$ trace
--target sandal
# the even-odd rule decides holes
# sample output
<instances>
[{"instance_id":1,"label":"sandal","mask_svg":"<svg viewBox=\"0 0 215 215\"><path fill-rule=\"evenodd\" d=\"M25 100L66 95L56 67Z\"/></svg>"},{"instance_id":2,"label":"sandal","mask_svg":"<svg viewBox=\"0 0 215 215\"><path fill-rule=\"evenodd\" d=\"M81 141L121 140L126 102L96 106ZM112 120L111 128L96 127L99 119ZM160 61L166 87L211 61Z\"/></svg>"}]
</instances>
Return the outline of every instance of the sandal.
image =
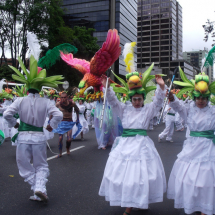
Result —
<instances>
[{"instance_id":1,"label":"sandal","mask_svg":"<svg viewBox=\"0 0 215 215\"><path fill-rule=\"evenodd\" d=\"M131 214L125 211L124 214L128 215L132 215Z\"/></svg>"}]
</instances>

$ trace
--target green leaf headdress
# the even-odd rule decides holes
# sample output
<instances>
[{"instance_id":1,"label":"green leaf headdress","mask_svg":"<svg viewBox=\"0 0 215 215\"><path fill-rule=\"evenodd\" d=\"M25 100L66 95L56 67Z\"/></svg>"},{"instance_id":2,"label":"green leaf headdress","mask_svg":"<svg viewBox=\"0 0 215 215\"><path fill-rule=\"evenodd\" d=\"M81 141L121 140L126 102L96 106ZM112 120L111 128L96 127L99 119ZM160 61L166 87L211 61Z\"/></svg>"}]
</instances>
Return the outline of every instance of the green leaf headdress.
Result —
<instances>
[{"instance_id":1,"label":"green leaf headdress","mask_svg":"<svg viewBox=\"0 0 215 215\"><path fill-rule=\"evenodd\" d=\"M192 80L188 80L188 79L180 67L179 66L180 75L183 82L179 81L174 81L174 84L181 86L183 86L183 87L177 95L177 97L181 97L184 94L189 91L192 96L193 100L195 96L196 97L201 97L199 96L206 97L210 98L211 93L215 94L215 82L214 82L209 85L209 77L203 72L195 76L195 80L191 79Z\"/></svg>"},{"instance_id":2,"label":"green leaf headdress","mask_svg":"<svg viewBox=\"0 0 215 215\"><path fill-rule=\"evenodd\" d=\"M63 79L62 75L58 75L54 76L46 77L46 70L41 68L38 68L37 62L33 56L34 55L31 55L30 60L30 72L28 72L23 62L22 62L20 57L18 57L18 60L21 67L25 75L25 76L18 70L14 67L12 66L8 66L15 71L17 75L14 75L13 73L12 77L13 79L25 84L27 89L27 90L32 89L34 89L38 91L41 91L42 86L52 87L54 88L58 87L58 84L62 84L64 83L59 81Z\"/></svg>"},{"instance_id":3,"label":"green leaf headdress","mask_svg":"<svg viewBox=\"0 0 215 215\"><path fill-rule=\"evenodd\" d=\"M148 82L155 78L155 75L150 75L154 65L154 62L142 75L135 71L134 62L134 48L136 44L136 42L131 42L133 43L126 43L124 47L123 53L124 59L126 66L126 70L129 74L126 75L126 79L127 83L121 78L116 75L112 70L112 72L115 76L121 83L124 86L120 87L116 87L116 84L111 84L112 87L113 85L113 90L117 93L119 93L126 94L129 98L136 94L143 94L145 98L147 94L151 91L156 89L156 86L147 86ZM161 76L165 76L163 75L161 74Z\"/></svg>"}]
</instances>

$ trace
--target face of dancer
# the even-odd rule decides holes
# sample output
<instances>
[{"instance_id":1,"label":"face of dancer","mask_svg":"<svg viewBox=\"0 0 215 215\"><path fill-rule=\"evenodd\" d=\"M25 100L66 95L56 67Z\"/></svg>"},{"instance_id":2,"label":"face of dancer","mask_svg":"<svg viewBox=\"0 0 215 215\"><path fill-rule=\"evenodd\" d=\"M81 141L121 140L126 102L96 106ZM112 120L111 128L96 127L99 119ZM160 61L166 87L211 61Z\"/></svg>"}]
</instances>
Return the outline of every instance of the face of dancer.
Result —
<instances>
[{"instance_id":1,"label":"face of dancer","mask_svg":"<svg viewBox=\"0 0 215 215\"><path fill-rule=\"evenodd\" d=\"M198 108L202 108L206 107L208 103L208 99L200 96L201 97L197 97L195 100L195 103Z\"/></svg>"},{"instance_id":2,"label":"face of dancer","mask_svg":"<svg viewBox=\"0 0 215 215\"><path fill-rule=\"evenodd\" d=\"M62 93L60 97L62 103L67 104L68 100L68 97L66 93Z\"/></svg>"},{"instance_id":3,"label":"face of dancer","mask_svg":"<svg viewBox=\"0 0 215 215\"><path fill-rule=\"evenodd\" d=\"M144 103L143 95L138 94L134 94L136 95L132 96L132 103L133 107L138 108L143 107L143 101Z\"/></svg>"},{"instance_id":4,"label":"face of dancer","mask_svg":"<svg viewBox=\"0 0 215 215\"><path fill-rule=\"evenodd\" d=\"M83 101L81 100L79 100L79 104L82 105L83 103Z\"/></svg>"}]
</instances>

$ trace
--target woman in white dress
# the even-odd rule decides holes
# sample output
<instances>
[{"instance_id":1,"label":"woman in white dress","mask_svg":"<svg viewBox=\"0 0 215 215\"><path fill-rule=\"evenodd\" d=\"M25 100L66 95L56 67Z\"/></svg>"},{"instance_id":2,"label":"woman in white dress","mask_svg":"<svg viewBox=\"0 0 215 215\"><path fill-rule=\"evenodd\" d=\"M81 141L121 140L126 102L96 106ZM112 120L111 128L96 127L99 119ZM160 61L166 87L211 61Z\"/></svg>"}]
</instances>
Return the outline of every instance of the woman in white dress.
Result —
<instances>
[{"instance_id":1,"label":"woman in white dress","mask_svg":"<svg viewBox=\"0 0 215 215\"><path fill-rule=\"evenodd\" d=\"M79 109L79 121L82 126L81 135L81 139L83 142L84 138L83 135L89 132L89 128L88 123L85 118L84 113L86 108L83 102L84 100L84 98L79 97L78 104L77 102L77 106ZM77 126L74 126L72 130L73 135L77 130ZM74 121L76 121L76 115L72 116L74 117Z\"/></svg>"},{"instance_id":2,"label":"woman in white dress","mask_svg":"<svg viewBox=\"0 0 215 215\"><path fill-rule=\"evenodd\" d=\"M133 49L136 43L126 43L123 52L127 68L125 69L130 73L126 75L127 83L116 75L115 75L125 87L117 87L114 85L112 90L109 83L107 91L107 100L113 111L120 119L122 123L123 131L122 136L116 138L113 144L111 153L109 154L99 192L99 196L105 196L106 201L109 201L111 206L116 206L127 207L123 215L130 215L131 211L133 207L143 209L147 209L149 204L163 201L163 194L166 190L166 180L162 162L152 140L147 135L147 129L149 126L150 119L154 117L160 109L164 98L165 98L165 85L163 79L158 75L155 76L157 84L157 89L155 93L155 97L154 102L144 105L144 98L146 98L146 94L152 90L156 89L156 86L150 87L146 87L149 77L154 78L153 76L149 76L152 69L153 65L144 73L142 77L135 71L134 64ZM127 94L130 98L132 102L132 105L127 105L119 101L113 91ZM104 88L105 87L107 78L106 76L102 76L101 80Z\"/></svg>"},{"instance_id":3,"label":"woman in white dress","mask_svg":"<svg viewBox=\"0 0 215 215\"><path fill-rule=\"evenodd\" d=\"M144 99L142 94L136 94L132 96L132 106L129 106L122 103L117 99L113 90L109 87L107 91L107 100L114 112L117 112L122 122L123 129L123 134L121 137L117 137L115 141L107 162L99 192L99 195L104 196L108 202L109 201L111 206L116 206L127 207L124 214L126 215L130 214L132 207L144 209L148 209L148 204L163 201L163 194L166 190L166 179L162 162L152 140L147 136L146 131L149 125L150 119L154 117L160 109L163 100L165 96L165 87L163 79L158 75L156 79L158 86L156 93L156 97L152 103L143 106ZM105 86L106 79L103 76L103 86Z\"/></svg>"},{"instance_id":4,"label":"woman in white dress","mask_svg":"<svg viewBox=\"0 0 215 215\"><path fill-rule=\"evenodd\" d=\"M170 102L170 106L174 108L187 123L187 132L182 151L178 155L169 178L167 197L175 200L175 208L184 208L186 214L190 214L197 211L200 211L202 215L211 215L215 214L215 138L214 134L215 128L215 107L210 107L208 103L211 93L215 93L215 89L213 88L214 82L210 85L208 76L204 74L196 75L195 82L188 82L188 79L183 78L184 75L181 69L181 74L182 80L188 84L192 83L194 101L187 104L182 103L175 97L171 93L169 99L173 102ZM178 85L181 85L179 81ZM184 83L182 83L185 87Z\"/></svg>"}]
</instances>

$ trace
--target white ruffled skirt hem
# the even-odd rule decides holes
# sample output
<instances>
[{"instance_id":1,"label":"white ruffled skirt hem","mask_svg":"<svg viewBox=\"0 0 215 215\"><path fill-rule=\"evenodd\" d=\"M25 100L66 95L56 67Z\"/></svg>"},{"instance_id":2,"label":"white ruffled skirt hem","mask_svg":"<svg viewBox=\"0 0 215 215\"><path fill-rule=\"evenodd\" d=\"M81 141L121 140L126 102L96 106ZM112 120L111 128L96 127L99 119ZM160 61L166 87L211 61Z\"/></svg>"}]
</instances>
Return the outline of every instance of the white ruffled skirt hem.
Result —
<instances>
[{"instance_id":1,"label":"white ruffled skirt hem","mask_svg":"<svg viewBox=\"0 0 215 215\"><path fill-rule=\"evenodd\" d=\"M181 159L177 159L173 167L169 180L168 185L167 198L175 200L175 208L184 208L186 214L190 214L200 210L203 214L211 215L215 214L215 161L195 162L185 160Z\"/></svg>"},{"instance_id":2,"label":"white ruffled skirt hem","mask_svg":"<svg viewBox=\"0 0 215 215\"><path fill-rule=\"evenodd\" d=\"M166 180L164 171L162 163L158 153L157 152L152 141L149 137L145 137L137 135L136 137L123 138L121 137L116 138L115 142L113 146L114 147L108 159L105 169L99 192L99 196L105 196L106 201L109 201L111 206L134 207L143 209L147 209L149 203L163 202L163 195L166 191ZM117 144L118 140L120 142Z\"/></svg>"}]
</instances>

